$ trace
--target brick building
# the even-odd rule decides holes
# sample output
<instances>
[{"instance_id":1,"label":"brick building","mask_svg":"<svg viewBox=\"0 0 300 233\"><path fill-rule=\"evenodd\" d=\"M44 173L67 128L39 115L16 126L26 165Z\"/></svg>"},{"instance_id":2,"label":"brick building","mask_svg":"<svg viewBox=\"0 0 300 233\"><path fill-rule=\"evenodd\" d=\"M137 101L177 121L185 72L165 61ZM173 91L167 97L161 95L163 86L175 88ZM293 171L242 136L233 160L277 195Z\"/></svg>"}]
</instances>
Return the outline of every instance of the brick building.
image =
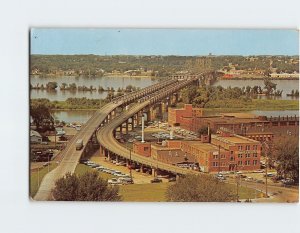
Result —
<instances>
[{"instance_id":1,"label":"brick building","mask_svg":"<svg viewBox=\"0 0 300 233\"><path fill-rule=\"evenodd\" d=\"M226 159L225 163L226 169L230 171L237 170L255 170L260 168L260 160L262 148L261 143L255 140L244 137L234 134L224 132L220 134L211 135L211 144L222 147L226 151L225 155ZM216 160L215 163L219 163ZM216 167L216 165L212 167Z\"/></svg>"},{"instance_id":2,"label":"brick building","mask_svg":"<svg viewBox=\"0 0 300 233\"><path fill-rule=\"evenodd\" d=\"M292 117L287 116L285 117L275 117L257 116L252 114L238 113L225 113L218 116L198 116L198 117L182 114L178 114L175 110L171 115L175 120L176 118L176 123L174 124L175 121L171 120L169 121L169 125L174 125L180 126L181 128L192 131L197 132L202 128L209 125L212 131L216 132L221 129L226 129L233 133L249 137L250 138L258 140L262 142L264 141L273 140L276 135L279 136L289 133L289 134L298 135L299 133L299 117L294 116ZM174 115L175 113L176 117Z\"/></svg>"},{"instance_id":3,"label":"brick building","mask_svg":"<svg viewBox=\"0 0 300 233\"><path fill-rule=\"evenodd\" d=\"M189 118L195 118L203 116L203 109L201 108L193 108L191 104L186 104L185 103L184 108L178 109L172 108L168 108L168 124L172 126L180 126L182 122L182 118L186 117Z\"/></svg>"},{"instance_id":4,"label":"brick building","mask_svg":"<svg viewBox=\"0 0 300 233\"><path fill-rule=\"evenodd\" d=\"M133 144L133 152L144 156L146 157L150 157L151 155L151 144L146 142L144 143L137 141L136 140Z\"/></svg>"},{"instance_id":5,"label":"brick building","mask_svg":"<svg viewBox=\"0 0 300 233\"><path fill-rule=\"evenodd\" d=\"M211 143L209 143L209 138L203 136L201 142L200 140L194 141L186 141L168 140L160 144L140 143L134 143L133 149L135 152L148 157L151 156L155 160L178 166L194 167L195 166L199 167L201 171L206 172L232 171L241 170L246 170L248 171L260 169L261 143L257 141L244 137L226 132L222 132L219 134L215 134L211 135Z\"/></svg>"}]
</instances>

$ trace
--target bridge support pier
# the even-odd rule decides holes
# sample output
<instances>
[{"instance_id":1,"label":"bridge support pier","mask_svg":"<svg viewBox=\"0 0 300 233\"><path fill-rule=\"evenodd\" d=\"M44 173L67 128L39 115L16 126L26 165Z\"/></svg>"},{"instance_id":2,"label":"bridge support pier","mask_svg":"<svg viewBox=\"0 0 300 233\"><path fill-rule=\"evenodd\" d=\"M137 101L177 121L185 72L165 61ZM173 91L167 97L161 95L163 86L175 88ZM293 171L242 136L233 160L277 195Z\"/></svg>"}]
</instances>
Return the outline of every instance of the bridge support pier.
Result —
<instances>
[{"instance_id":1,"label":"bridge support pier","mask_svg":"<svg viewBox=\"0 0 300 233\"><path fill-rule=\"evenodd\" d=\"M110 152L111 151L107 150L107 160L110 161L111 157Z\"/></svg>"},{"instance_id":2,"label":"bridge support pier","mask_svg":"<svg viewBox=\"0 0 300 233\"><path fill-rule=\"evenodd\" d=\"M157 176L157 169L153 168L152 169L152 176L155 177Z\"/></svg>"},{"instance_id":3,"label":"bridge support pier","mask_svg":"<svg viewBox=\"0 0 300 233\"><path fill-rule=\"evenodd\" d=\"M126 124L126 135L128 135L128 127L129 123L127 119Z\"/></svg>"},{"instance_id":4,"label":"bridge support pier","mask_svg":"<svg viewBox=\"0 0 300 233\"><path fill-rule=\"evenodd\" d=\"M139 125L139 111L136 115L136 124L138 128Z\"/></svg>"}]
</instances>

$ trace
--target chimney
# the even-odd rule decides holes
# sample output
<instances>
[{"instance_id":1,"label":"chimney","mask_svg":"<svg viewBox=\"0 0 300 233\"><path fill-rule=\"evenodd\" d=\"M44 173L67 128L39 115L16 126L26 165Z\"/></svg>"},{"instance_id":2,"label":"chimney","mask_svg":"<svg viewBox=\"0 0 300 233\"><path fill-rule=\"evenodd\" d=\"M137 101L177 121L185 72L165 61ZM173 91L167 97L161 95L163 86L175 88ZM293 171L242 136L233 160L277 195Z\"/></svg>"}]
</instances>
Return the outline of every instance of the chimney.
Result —
<instances>
[{"instance_id":1,"label":"chimney","mask_svg":"<svg viewBox=\"0 0 300 233\"><path fill-rule=\"evenodd\" d=\"M144 140L144 115L142 115L142 143L146 142Z\"/></svg>"},{"instance_id":2,"label":"chimney","mask_svg":"<svg viewBox=\"0 0 300 233\"><path fill-rule=\"evenodd\" d=\"M210 128L210 124L208 122L208 142L211 143L211 139Z\"/></svg>"}]
</instances>

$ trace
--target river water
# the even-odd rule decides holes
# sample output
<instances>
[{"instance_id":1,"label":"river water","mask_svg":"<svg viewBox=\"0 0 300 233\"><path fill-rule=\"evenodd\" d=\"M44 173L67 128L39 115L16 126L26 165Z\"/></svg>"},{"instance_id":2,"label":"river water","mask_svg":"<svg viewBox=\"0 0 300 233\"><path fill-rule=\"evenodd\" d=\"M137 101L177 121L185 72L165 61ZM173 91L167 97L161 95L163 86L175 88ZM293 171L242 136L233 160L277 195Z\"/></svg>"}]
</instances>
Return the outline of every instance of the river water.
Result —
<instances>
[{"instance_id":1,"label":"river water","mask_svg":"<svg viewBox=\"0 0 300 233\"><path fill-rule=\"evenodd\" d=\"M67 76L59 77L47 77L31 76L30 83L35 86L37 84L46 84L52 81L57 82L59 87L63 83L71 84L75 82L77 86L84 85L88 87L92 85L97 88L100 85L105 88L112 87L115 89L124 88L128 85L131 85L142 88L157 83L159 80L151 78L123 77L99 77L95 78ZM70 97L76 97L78 98L83 97L95 99L102 98L106 98L107 92L100 93L97 91L89 92L75 91L77 92L65 91L60 91L58 87L58 90L54 92L50 92L39 90L31 90L31 99L40 98L47 98L50 100L65 100ZM70 123L75 122L84 123L93 115L94 111L92 110L60 110L52 112L56 119ZM215 86L220 85L224 87L242 87L248 85L252 87L256 85L264 87L263 80L219 80L213 85ZM277 97L275 98L288 99L292 98L285 95L291 92L291 90L299 89L299 80L274 80L273 82L277 84L277 89L284 91L282 97ZM299 110L271 111L258 111L256 110L247 112L257 115L274 116L285 116L287 115L292 116L296 115L299 116ZM210 111L205 113L205 115L213 115L221 113L217 111ZM260 98L266 98L265 96Z\"/></svg>"},{"instance_id":2,"label":"river water","mask_svg":"<svg viewBox=\"0 0 300 233\"><path fill-rule=\"evenodd\" d=\"M272 80L273 83L277 84L277 90L283 90L282 96L280 97L272 97L260 96L257 98L267 98L286 99L299 99L295 97L289 97L285 95L288 94L294 89L295 90L299 90L299 80ZM264 81L262 80L218 80L218 81L214 83L214 87L219 85L225 88L230 87L228 86L235 87L240 87L240 88L248 86L253 87L257 85L258 86L264 87Z\"/></svg>"},{"instance_id":3,"label":"river water","mask_svg":"<svg viewBox=\"0 0 300 233\"><path fill-rule=\"evenodd\" d=\"M119 88L126 88L126 86L131 85L142 88L149 86L158 82L159 80L154 78L148 77L139 78L137 77L90 77L82 76L78 77L72 76L52 77L48 77L30 76L30 83L34 86L43 84L45 86L49 82L57 82L59 87L63 83L69 84L74 83L78 86L83 86L83 85L88 87L92 86L98 89L99 85L103 87L104 89L112 87L116 90ZM89 91L64 91L60 91L58 86L57 91L35 90L31 90L30 94L32 99L42 98L46 98L52 101L56 100L60 102L72 97L80 98L85 97L89 99L99 99L107 97L107 92Z\"/></svg>"}]
</instances>

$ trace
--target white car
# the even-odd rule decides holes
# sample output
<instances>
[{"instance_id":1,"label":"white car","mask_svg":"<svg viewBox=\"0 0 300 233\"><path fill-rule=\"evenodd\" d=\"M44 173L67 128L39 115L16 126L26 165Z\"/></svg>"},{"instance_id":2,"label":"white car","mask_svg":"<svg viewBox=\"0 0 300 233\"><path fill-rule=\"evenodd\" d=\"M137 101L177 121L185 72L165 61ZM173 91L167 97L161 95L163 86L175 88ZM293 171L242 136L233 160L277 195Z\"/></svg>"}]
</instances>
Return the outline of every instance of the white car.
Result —
<instances>
[{"instance_id":1,"label":"white car","mask_svg":"<svg viewBox=\"0 0 300 233\"><path fill-rule=\"evenodd\" d=\"M116 185L120 184L120 183L117 178L111 178L113 179L109 179L108 182L109 185Z\"/></svg>"}]
</instances>

